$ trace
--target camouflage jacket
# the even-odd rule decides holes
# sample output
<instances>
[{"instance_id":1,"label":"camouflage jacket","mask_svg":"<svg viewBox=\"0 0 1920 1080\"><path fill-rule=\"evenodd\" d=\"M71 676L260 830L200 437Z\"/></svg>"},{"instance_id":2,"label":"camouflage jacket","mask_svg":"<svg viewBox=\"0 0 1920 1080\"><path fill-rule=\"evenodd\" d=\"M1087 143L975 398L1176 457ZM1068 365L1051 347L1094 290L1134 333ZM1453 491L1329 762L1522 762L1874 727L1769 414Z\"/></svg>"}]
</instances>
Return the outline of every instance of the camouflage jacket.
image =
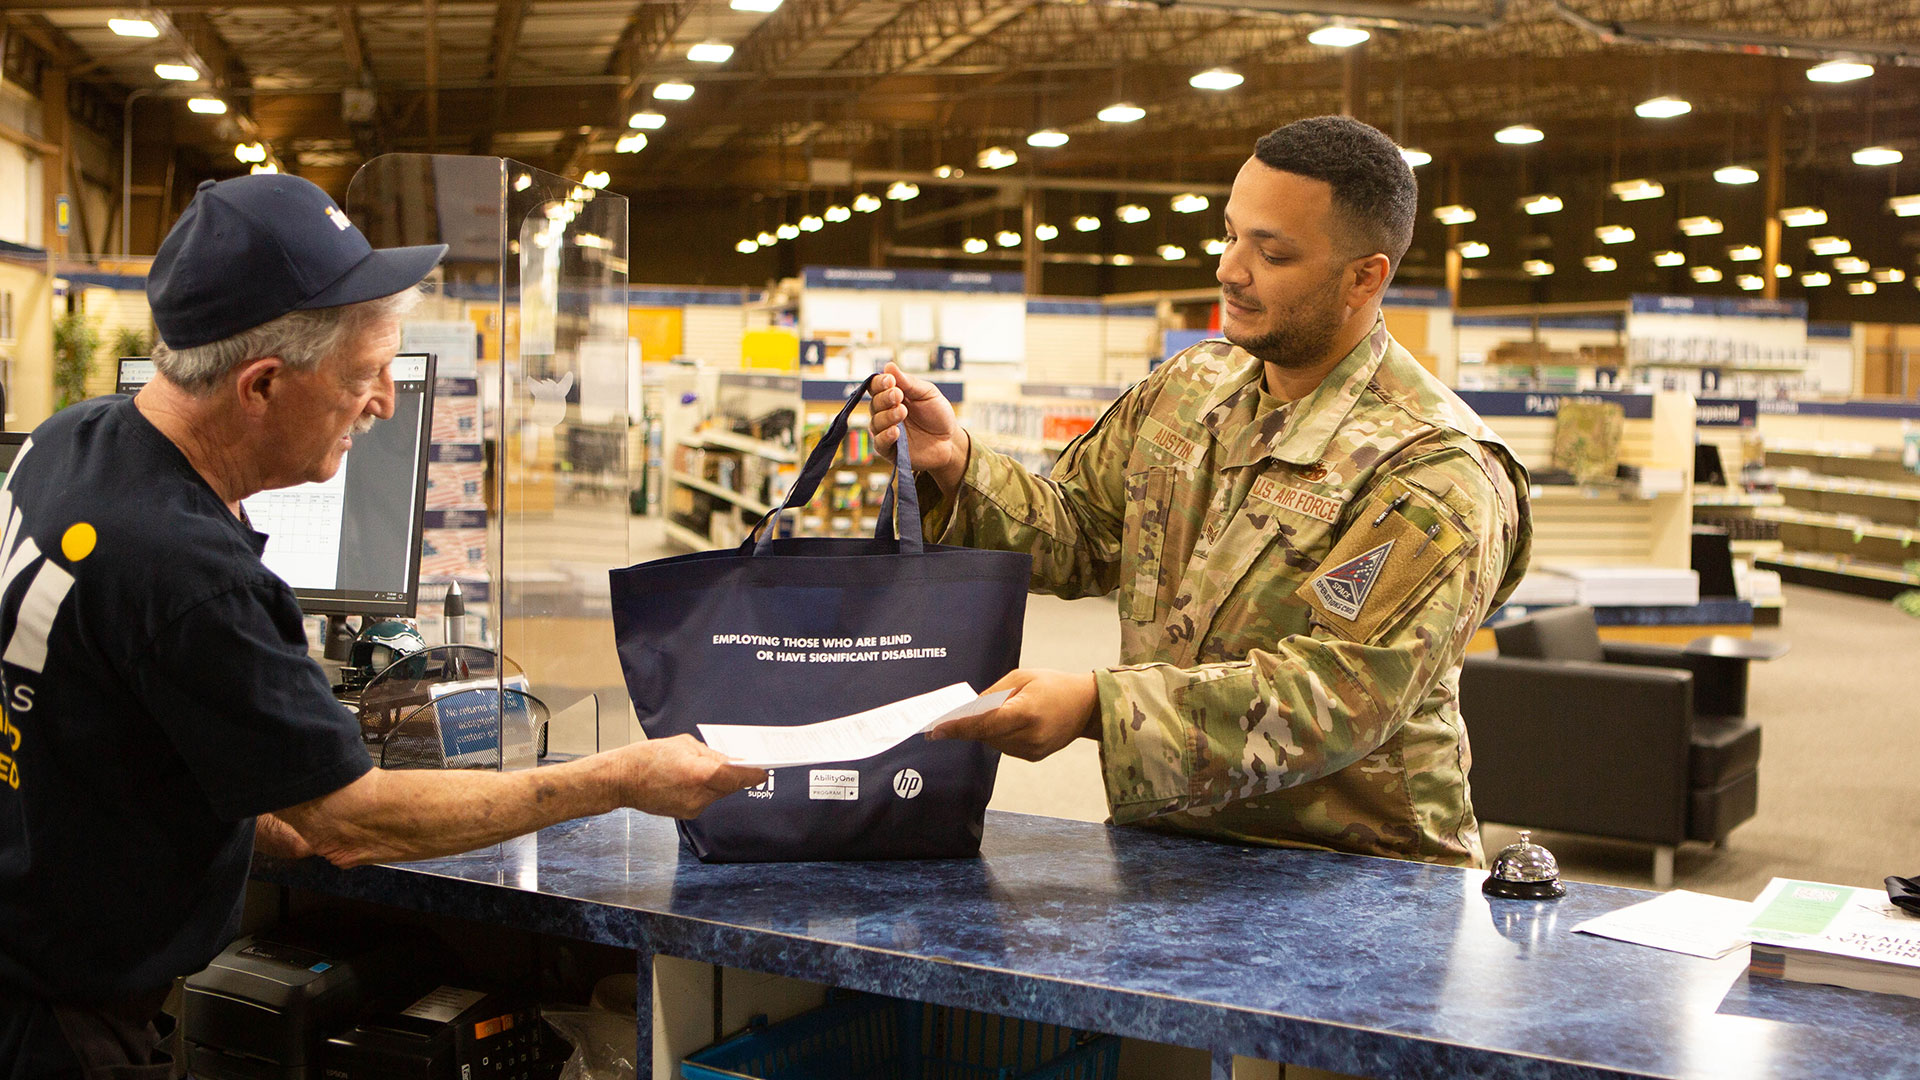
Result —
<instances>
[{"instance_id":1,"label":"camouflage jacket","mask_svg":"<svg viewBox=\"0 0 1920 1080\"><path fill-rule=\"evenodd\" d=\"M1094 428L1067 448L1047 479L976 443L956 497L928 505L927 536L942 543L1027 551L1035 557L1031 588L1070 597L1119 593L1122 665L1098 672L1104 781L1113 820L1234 841L1311 847L1469 865L1485 862L1467 788L1469 745L1458 707L1459 667L1468 639L1525 571L1531 536L1526 475L1509 450L1460 399L1424 370L1380 324L1306 399L1288 405L1263 392L1263 363L1224 341L1205 341L1177 355L1123 395Z\"/></svg>"}]
</instances>

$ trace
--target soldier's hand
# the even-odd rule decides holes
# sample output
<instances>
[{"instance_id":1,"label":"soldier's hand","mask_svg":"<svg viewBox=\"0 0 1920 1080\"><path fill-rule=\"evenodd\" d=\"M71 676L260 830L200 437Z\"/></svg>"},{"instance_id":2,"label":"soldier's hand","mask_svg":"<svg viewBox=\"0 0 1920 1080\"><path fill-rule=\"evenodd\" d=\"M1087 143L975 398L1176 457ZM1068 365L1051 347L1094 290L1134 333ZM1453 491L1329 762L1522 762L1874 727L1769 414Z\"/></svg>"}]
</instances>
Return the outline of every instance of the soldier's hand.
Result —
<instances>
[{"instance_id":1,"label":"soldier's hand","mask_svg":"<svg viewBox=\"0 0 1920 1080\"><path fill-rule=\"evenodd\" d=\"M1017 669L994 684L987 693L1013 688L1015 693L999 708L979 715L948 721L927 733L929 739L963 738L984 742L1000 751L1033 762L1053 754L1079 737L1100 738L1097 682L1091 672L1074 673L1033 669Z\"/></svg>"},{"instance_id":2,"label":"soldier's hand","mask_svg":"<svg viewBox=\"0 0 1920 1080\"><path fill-rule=\"evenodd\" d=\"M623 804L644 812L677 818L693 818L717 798L763 783L767 775L764 770L732 764L727 758L687 734L669 738L648 740L611 751L618 772Z\"/></svg>"},{"instance_id":3,"label":"soldier's hand","mask_svg":"<svg viewBox=\"0 0 1920 1080\"><path fill-rule=\"evenodd\" d=\"M964 475L970 449L970 439L944 395L930 382L905 373L891 362L872 384L869 403L875 447L890 457L898 437L897 426L904 421L908 425L910 458L914 469L929 473L947 496L955 493Z\"/></svg>"}]
</instances>

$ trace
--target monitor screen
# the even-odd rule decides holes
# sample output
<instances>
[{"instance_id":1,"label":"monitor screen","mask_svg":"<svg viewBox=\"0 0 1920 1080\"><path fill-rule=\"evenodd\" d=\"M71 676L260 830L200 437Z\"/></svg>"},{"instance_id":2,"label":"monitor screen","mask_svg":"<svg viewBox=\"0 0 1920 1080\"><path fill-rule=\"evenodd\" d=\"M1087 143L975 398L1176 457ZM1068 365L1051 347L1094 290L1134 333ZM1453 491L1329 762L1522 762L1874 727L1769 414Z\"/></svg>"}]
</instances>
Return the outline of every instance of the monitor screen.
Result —
<instances>
[{"instance_id":1,"label":"monitor screen","mask_svg":"<svg viewBox=\"0 0 1920 1080\"><path fill-rule=\"evenodd\" d=\"M0 484L4 484L15 460L28 438L28 432L0 432Z\"/></svg>"},{"instance_id":2,"label":"monitor screen","mask_svg":"<svg viewBox=\"0 0 1920 1080\"><path fill-rule=\"evenodd\" d=\"M291 586L303 610L311 614L414 616L417 598L435 360L431 354L406 353L391 362L395 396L393 416L357 437L331 480L260 492L242 501L252 526L269 536L262 560ZM152 376L151 363L130 358L120 361L119 391L132 394Z\"/></svg>"},{"instance_id":3,"label":"monitor screen","mask_svg":"<svg viewBox=\"0 0 1920 1080\"><path fill-rule=\"evenodd\" d=\"M155 373L155 366L153 360L143 357L120 357L117 362L116 393L131 395L137 393L144 384L152 379Z\"/></svg>"}]
</instances>

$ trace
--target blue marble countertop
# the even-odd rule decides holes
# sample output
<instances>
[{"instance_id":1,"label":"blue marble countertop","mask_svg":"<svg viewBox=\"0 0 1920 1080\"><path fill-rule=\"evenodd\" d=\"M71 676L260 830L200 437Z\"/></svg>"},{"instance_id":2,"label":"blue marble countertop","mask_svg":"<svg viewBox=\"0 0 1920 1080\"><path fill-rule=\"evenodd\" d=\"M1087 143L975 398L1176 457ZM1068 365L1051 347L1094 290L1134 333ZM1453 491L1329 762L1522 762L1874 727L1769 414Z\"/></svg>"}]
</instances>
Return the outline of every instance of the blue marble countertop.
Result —
<instances>
[{"instance_id":1,"label":"blue marble countertop","mask_svg":"<svg viewBox=\"0 0 1920 1080\"><path fill-rule=\"evenodd\" d=\"M989 814L982 859L919 862L703 865L681 852L671 822L628 811L565 824L479 854L343 872L320 861L256 863L257 880L637 949L643 962L655 953L1169 1043L1368 1076L1580 1077L1912 1077L1920 1074L1920 1000L1745 977L1745 950L1714 962L1571 932L1578 923L1653 894L1571 882L1565 900L1549 903L1491 900L1478 891L1484 873L1375 858L1230 846L1087 823L1003 813Z\"/></svg>"}]
</instances>

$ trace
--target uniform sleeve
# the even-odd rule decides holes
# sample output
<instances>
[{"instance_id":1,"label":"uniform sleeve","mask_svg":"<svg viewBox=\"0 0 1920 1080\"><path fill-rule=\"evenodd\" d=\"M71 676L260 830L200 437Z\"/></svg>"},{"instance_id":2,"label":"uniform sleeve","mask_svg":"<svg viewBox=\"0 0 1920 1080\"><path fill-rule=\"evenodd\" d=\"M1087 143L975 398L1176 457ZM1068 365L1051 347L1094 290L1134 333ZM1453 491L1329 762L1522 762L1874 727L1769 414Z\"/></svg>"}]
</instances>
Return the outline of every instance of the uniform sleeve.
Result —
<instances>
[{"instance_id":1,"label":"uniform sleeve","mask_svg":"<svg viewBox=\"0 0 1920 1080\"><path fill-rule=\"evenodd\" d=\"M961 486L952 499L922 503L933 507L923 521L928 542L1030 553L1034 561L1030 589L1070 598L1105 595L1117 587L1127 495L1124 478L1129 449L1146 410L1149 383L1143 382L1122 395L1093 428L1066 448L1049 477L1036 476L1011 458L987 448L975 438Z\"/></svg>"},{"instance_id":2,"label":"uniform sleeve","mask_svg":"<svg viewBox=\"0 0 1920 1080\"><path fill-rule=\"evenodd\" d=\"M354 716L333 696L323 672L308 655L300 612L283 586L258 582L222 591L197 604L162 629L134 666L138 689L219 817L233 821L281 809L336 791L372 768Z\"/></svg>"},{"instance_id":3,"label":"uniform sleeve","mask_svg":"<svg viewBox=\"0 0 1920 1080\"><path fill-rule=\"evenodd\" d=\"M1152 663L1098 672L1105 784L1116 824L1231 802L1324 778L1353 764L1385 743L1455 667L1497 596L1523 573L1528 518L1511 476L1478 449L1448 448L1386 473L1348 524L1320 571L1291 595L1312 608L1311 633L1287 637L1236 661L1184 668Z\"/></svg>"}]
</instances>

